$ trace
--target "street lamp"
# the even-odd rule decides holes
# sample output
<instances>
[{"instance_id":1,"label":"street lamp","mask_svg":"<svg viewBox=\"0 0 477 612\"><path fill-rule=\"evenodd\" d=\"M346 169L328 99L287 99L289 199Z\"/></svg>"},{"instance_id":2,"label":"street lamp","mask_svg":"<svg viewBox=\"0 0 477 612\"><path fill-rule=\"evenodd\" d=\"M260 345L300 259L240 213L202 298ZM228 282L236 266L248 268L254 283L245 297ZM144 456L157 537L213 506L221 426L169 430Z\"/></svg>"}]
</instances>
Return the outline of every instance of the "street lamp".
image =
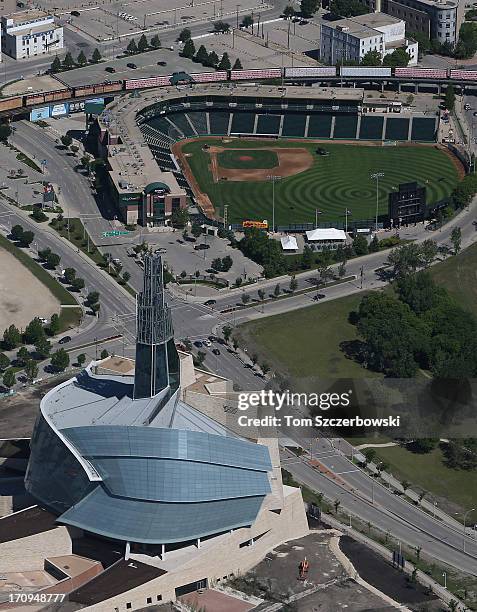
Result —
<instances>
[{"instance_id":1,"label":"street lamp","mask_svg":"<svg viewBox=\"0 0 477 612\"><path fill-rule=\"evenodd\" d=\"M465 547L466 529L466 523L467 515L476 510L473 508L464 513L464 518L463 525L464 523L463 540L463 552L465 552Z\"/></svg>"},{"instance_id":2,"label":"street lamp","mask_svg":"<svg viewBox=\"0 0 477 612\"><path fill-rule=\"evenodd\" d=\"M324 212L318 209L315 209L315 229L317 229L318 223L318 215L324 214L322 213Z\"/></svg>"},{"instance_id":3,"label":"street lamp","mask_svg":"<svg viewBox=\"0 0 477 612\"><path fill-rule=\"evenodd\" d=\"M379 197L379 179L380 177L384 177L384 173L382 172L377 172L373 174L372 173L371 178L376 180L376 204L375 225L375 232L377 232L378 219Z\"/></svg>"},{"instance_id":4,"label":"street lamp","mask_svg":"<svg viewBox=\"0 0 477 612\"><path fill-rule=\"evenodd\" d=\"M447 573L445 572L443 572L442 575L444 579L444 588L447 589Z\"/></svg>"}]
</instances>

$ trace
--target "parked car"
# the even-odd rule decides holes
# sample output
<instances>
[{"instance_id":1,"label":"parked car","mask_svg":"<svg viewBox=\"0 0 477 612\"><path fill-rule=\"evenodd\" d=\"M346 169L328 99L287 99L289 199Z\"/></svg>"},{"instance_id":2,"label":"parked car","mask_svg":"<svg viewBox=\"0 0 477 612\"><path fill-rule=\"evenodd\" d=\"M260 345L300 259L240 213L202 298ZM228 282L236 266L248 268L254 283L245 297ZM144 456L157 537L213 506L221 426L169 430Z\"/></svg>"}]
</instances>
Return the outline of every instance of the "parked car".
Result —
<instances>
[{"instance_id":1,"label":"parked car","mask_svg":"<svg viewBox=\"0 0 477 612\"><path fill-rule=\"evenodd\" d=\"M203 341L204 346L209 347L210 347L212 343L211 344L210 340L207 339Z\"/></svg>"},{"instance_id":2,"label":"parked car","mask_svg":"<svg viewBox=\"0 0 477 612\"><path fill-rule=\"evenodd\" d=\"M133 63L127 63L127 67L131 69L137 69L137 65Z\"/></svg>"},{"instance_id":3,"label":"parked car","mask_svg":"<svg viewBox=\"0 0 477 612\"><path fill-rule=\"evenodd\" d=\"M210 245L204 243L200 243L200 244L194 246L194 249L197 250L205 250L210 248Z\"/></svg>"},{"instance_id":4,"label":"parked car","mask_svg":"<svg viewBox=\"0 0 477 612\"><path fill-rule=\"evenodd\" d=\"M59 340L59 344L65 344L71 341L71 336L65 336Z\"/></svg>"},{"instance_id":5,"label":"parked car","mask_svg":"<svg viewBox=\"0 0 477 612\"><path fill-rule=\"evenodd\" d=\"M115 68L111 66L107 66L105 69L105 71L110 73L114 73L116 72Z\"/></svg>"},{"instance_id":6,"label":"parked car","mask_svg":"<svg viewBox=\"0 0 477 612\"><path fill-rule=\"evenodd\" d=\"M177 239L176 242L180 244L184 244L184 241L180 239Z\"/></svg>"},{"instance_id":7,"label":"parked car","mask_svg":"<svg viewBox=\"0 0 477 612\"><path fill-rule=\"evenodd\" d=\"M196 238L192 236L185 236L185 241L190 242L196 242Z\"/></svg>"},{"instance_id":8,"label":"parked car","mask_svg":"<svg viewBox=\"0 0 477 612\"><path fill-rule=\"evenodd\" d=\"M204 304L204 305L209 306L215 305L216 304L216 300L212 299L205 301Z\"/></svg>"},{"instance_id":9,"label":"parked car","mask_svg":"<svg viewBox=\"0 0 477 612\"><path fill-rule=\"evenodd\" d=\"M194 344L197 348L201 348L203 345L204 344L200 341L195 341Z\"/></svg>"},{"instance_id":10,"label":"parked car","mask_svg":"<svg viewBox=\"0 0 477 612\"><path fill-rule=\"evenodd\" d=\"M215 355L219 355L221 354L219 349L215 348L212 351L213 354Z\"/></svg>"},{"instance_id":11,"label":"parked car","mask_svg":"<svg viewBox=\"0 0 477 612\"><path fill-rule=\"evenodd\" d=\"M163 248L159 248L154 251L157 254L162 254L167 253L167 249Z\"/></svg>"},{"instance_id":12,"label":"parked car","mask_svg":"<svg viewBox=\"0 0 477 612\"><path fill-rule=\"evenodd\" d=\"M317 293L313 298L313 300L318 300L322 299L326 297L326 295L321 293Z\"/></svg>"},{"instance_id":13,"label":"parked car","mask_svg":"<svg viewBox=\"0 0 477 612\"><path fill-rule=\"evenodd\" d=\"M167 62L165 61L159 61L158 60L157 65L162 66L166 66L167 64Z\"/></svg>"}]
</instances>

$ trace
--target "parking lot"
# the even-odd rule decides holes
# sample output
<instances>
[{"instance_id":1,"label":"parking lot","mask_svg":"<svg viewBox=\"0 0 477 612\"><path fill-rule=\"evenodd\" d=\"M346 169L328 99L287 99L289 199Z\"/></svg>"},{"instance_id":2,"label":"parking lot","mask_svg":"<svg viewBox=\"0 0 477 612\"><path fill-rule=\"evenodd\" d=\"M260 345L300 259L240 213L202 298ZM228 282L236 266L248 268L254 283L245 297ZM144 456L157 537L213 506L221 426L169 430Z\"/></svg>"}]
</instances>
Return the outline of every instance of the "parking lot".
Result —
<instances>
[{"instance_id":1,"label":"parking lot","mask_svg":"<svg viewBox=\"0 0 477 612\"><path fill-rule=\"evenodd\" d=\"M71 25L99 42L131 37L143 32L156 32L209 21L214 21L248 14L268 10L272 6L261 0L247 0L239 4L232 0L203 0L187 2L183 0L135 0L127 3L116 2L107 4L83 7L79 6L73 7L71 3L64 2L64 14L70 13L72 8L81 15L74 15L68 14L67 18Z\"/></svg>"}]
</instances>

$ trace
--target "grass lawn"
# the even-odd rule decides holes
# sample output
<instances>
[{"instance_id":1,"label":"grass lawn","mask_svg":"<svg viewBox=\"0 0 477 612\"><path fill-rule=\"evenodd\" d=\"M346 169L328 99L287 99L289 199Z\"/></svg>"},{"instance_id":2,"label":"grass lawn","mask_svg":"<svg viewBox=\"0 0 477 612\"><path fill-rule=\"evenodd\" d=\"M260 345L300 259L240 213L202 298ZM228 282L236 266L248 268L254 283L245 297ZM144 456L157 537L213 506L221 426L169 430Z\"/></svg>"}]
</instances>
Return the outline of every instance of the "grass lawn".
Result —
<instances>
[{"instance_id":1,"label":"grass lawn","mask_svg":"<svg viewBox=\"0 0 477 612\"><path fill-rule=\"evenodd\" d=\"M219 164L221 167L231 169L257 169L272 168L278 166L278 157L275 152L268 150L247 150L241 151L231 150L227 150L217 155Z\"/></svg>"},{"instance_id":2,"label":"grass lawn","mask_svg":"<svg viewBox=\"0 0 477 612\"><path fill-rule=\"evenodd\" d=\"M249 354L257 353L260 363L267 362L273 369L285 374L301 385L306 385L307 379L316 383L316 377L328 379L343 378L367 378L380 375L364 369L358 363L346 358L339 346L343 340L353 340L357 338L355 327L348 322L348 315L351 310L356 309L364 294L358 294L329 302L315 305L299 310L247 323L238 327L238 333Z\"/></svg>"},{"instance_id":3,"label":"grass lawn","mask_svg":"<svg viewBox=\"0 0 477 612\"><path fill-rule=\"evenodd\" d=\"M440 498L451 500L461 508L467 509L477 507L477 471L454 470L445 466L443 452L438 448L427 454L417 454L401 447L397 446L375 449L378 456L389 463L390 467L388 471L401 480L408 480L412 485L416 485L426 491ZM471 518L477 523L477 513Z\"/></svg>"},{"instance_id":4,"label":"grass lawn","mask_svg":"<svg viewBox=\"0 0 477 612\"><path fill-rule=\"evenodd\" d=\"M472 312L477 317L477 244L474 244L463 251L456 256L450 258L443 262L431 267L429 271L434 280L437 284L445 287L456 299L463 308Z\"/></svg>"},{"instance_id":5,"label":"grass lawn","mask_svg":"<svg viewBox=\"0 0 477 612\"><path fill-rule=\"evenodd\" d=\"M422 145L388 147L351 145L332 143L325 143L329 156L316 155L317 144L305 141L295 142L286 139L274 140L251 140L233 139L227 143L217 140L201 138L183 145L183 153L188 154L187 161L203 192L207 193L218 211L222 213L224 204L229 204L229 221L240 222L245 219L270 219L272 203L272 186L271 181L214 183L209 168L210 156L201 149L206 144L245 150L242 155L249 156L251 149L271 147L296 147L309 149L314 156L314 165L309 169L294 176L284 178L275 184L276 224L314 222L317 204L323 212L319 221L340 221L346 207L352 211L353 219L374 218L376 202L376 181L369 176L377 170L385 172L379 183L380 214L387 213L389 192L397 188L399 183L418 181L427 187L427 203L431 204L449 195L458 181L457 170L449 156L435 147Z\"/></svg>"},{"instance_id":6,"label":"grass lawn","mask_svg":"<svg viewBox=\"0 0 477 612\"><path fill-rule=\"evenodd\" d=\"M0 234L0 247L10 253L28 269L41 283L47 287L50 291L59 301L61 305L78 306L75 308L62 308L60 312L60 332L77 326L81 320L82 311L75 298L54 278L40 265L36 262L25 252L21 248L17 247L5 237Z\"/></svg>"}]
</instances>

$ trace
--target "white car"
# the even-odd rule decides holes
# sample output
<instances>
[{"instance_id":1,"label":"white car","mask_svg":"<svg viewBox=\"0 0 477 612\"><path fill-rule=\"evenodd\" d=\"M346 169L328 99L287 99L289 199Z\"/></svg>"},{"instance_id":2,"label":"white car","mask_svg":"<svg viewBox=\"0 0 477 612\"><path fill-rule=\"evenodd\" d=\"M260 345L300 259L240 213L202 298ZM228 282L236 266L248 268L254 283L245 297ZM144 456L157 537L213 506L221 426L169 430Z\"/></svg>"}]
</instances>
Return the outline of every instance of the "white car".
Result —
<instances>
[{"instance_id":1,"label":"white car","mask_svg":"<svg viewBox=\"0 0 477 612\"><path fill-rule=\"evenodd\" d=\"M204 340L203 341L204 346L208 347L212 346L212 344L210 340L206 339Z\"/></svg>"}]
</instances>

